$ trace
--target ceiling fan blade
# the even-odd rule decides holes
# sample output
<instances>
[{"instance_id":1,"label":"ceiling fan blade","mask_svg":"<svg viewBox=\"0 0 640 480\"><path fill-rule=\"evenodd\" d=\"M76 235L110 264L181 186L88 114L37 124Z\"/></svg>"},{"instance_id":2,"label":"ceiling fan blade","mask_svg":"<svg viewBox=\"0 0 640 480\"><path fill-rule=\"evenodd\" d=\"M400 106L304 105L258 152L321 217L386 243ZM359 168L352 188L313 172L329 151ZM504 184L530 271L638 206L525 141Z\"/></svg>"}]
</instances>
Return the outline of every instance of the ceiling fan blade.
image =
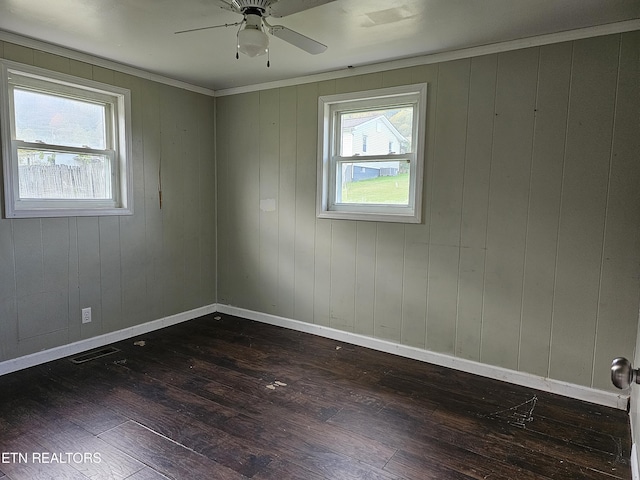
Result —
<instances>
[{"instance_id":1,"label":"ceiling fan blade","mask_svg":"<svg viewBox=\"0 0 640 480\"><path fill-rule=\"evenodd\" d=\"M234 23L226 24L222 24L210 26L183 30L174 32L174 34L179 34L192 32L216 28L234 26L240 25L244 22L242 21ZM212 0L222 9L227 10L236 13L241 14L240 10L237 9L230 1L222 0Z\"/></svg>"},{"instance_id":2,"label":"ceiling fan blade","mask_svg":"<svg viewBox=\"0 0 640 480\"><path fill-rule=\"evenodd\" d=\"M268 26L269 33L311 54L320 54L327 50L327 46L288 28L280 25Z\"/></svg>"},{"instance_id":3,"label":"ceiling fan blade","mask_svg":"<svg viewBox=\"0 0 640 480\"><path fill-rule=\"evenodd\" d=\"M232 3L233 2L222 0L214 0L214 1L220 8L237 13L241 13L240 10L235 7Z\"/></svg>"},{"instance_id":4,"label":"ceiling fan blade","mask_svg":"<svg viewBox=\"0 0 640 480\"><path fill-rule=\"evenodd\" d=\"M174 32L174 34L179 34L192 32L210 29L213 29L223 27L227 27L240 25L244 22L237 22L235 23L227 24L223 24L211 26L202 27L190 29L179 31Z\"/></svg>"},{"instance_id":5,"label":"ceiling fan blade","mask_svg":"<svg viewBox=\"0 0 640 480\"><path fill-rule=\"evenodd\" d=\"M279 18L313 8L336 0L277 0L270 5L267 12L269 16Z\"/></svg>"}]
</instances>

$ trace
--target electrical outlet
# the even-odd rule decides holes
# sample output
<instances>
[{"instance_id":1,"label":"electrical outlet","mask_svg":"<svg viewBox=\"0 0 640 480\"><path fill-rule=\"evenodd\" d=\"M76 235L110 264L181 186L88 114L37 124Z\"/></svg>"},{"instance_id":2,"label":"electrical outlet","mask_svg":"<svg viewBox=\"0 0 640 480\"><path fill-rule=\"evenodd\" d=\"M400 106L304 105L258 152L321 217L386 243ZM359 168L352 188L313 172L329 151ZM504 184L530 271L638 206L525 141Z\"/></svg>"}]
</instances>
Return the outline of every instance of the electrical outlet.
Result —
<instances>
[{"instance_id":1,"label":"electrical outlet","mask_svg":"<svg viewBox=\"0 0 640 480\"><path fill-rule=\"evenodd\" d=\"M88 308L84 308L81 310L82 322L84 324L89 323L92 321L91 316L91 307L86 307Z\"/></svg>"}]
</instances>

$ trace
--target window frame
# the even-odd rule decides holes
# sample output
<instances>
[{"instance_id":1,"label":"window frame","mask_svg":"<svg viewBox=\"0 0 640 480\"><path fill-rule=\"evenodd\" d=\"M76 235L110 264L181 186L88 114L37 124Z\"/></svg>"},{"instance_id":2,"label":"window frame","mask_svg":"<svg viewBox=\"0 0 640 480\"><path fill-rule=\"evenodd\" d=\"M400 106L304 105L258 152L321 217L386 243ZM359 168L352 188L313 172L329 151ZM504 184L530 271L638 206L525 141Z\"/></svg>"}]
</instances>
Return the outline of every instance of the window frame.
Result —
<instances>
[{"instance_id":1,"label":"window frame","mask_svg":"<svg viewBox=\"0 0 640 480\"><path fill-rule=\"evenodd\" d=\"M318 154L316 216L322 218L410 223L422 223L422 200L425 153L425 143L427 100L427 83L421 83L350 93L320 96L318 100ZM342 135L339 116L345 113L408 106L413 106L412 145L411 152L401 154L340 156L340 150ZM340 203L337 188L338 178L341 174L340 164L348 163L387 162L390 161L408 161L411 174L409 178L409 205Z\"/></svg>"},{"instance_id":2,"label":"window frame","mask_svg":"<svg viewBox=\"0 0 640 480\"><path fill-rule=\"evenodd\" d=\"M5 218L69 217L84 216L133 215L133 197L131 119L131 92L127 89L11 61L0 58L0 135L2 142L2 152ZM105 107L105 150L99 149L23 141L16 139L15 124L14 89L30 91L98 104ZM106 155L110 160L111 180L111 199L26 199L20 198L18 149L52 152L93 155Z\"/></svg>"}]
</instances>

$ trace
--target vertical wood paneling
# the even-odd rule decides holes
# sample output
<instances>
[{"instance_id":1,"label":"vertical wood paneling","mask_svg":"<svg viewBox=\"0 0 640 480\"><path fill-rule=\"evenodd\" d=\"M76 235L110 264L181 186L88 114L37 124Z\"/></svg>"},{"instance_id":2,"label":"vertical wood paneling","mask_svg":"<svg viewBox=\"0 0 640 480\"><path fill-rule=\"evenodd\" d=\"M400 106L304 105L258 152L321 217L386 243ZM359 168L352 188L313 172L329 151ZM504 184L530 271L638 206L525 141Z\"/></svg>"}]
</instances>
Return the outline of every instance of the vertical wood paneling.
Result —
<instances>
[{"instance_id":1,"label":"vertical wood paneling","mask_svg":"<svg viewBox=\"0 0 640 480\"><path fill-rule=\"evenodd\" d=\"M638 311L638 168L637 164L638 32L439 64L429 65L217 99L214 116L213 100L94 66L7 43L0 45L4 57L132 88L135 210L133 217L32 220L0 220L0 329L0 360L176 313L213 300L327 325L541 375L559 379L609 389L606 373L611 356L631 352ZM424 208L421 226L315 219L317 95L367 89L429 81ZM82 327L78 309L91 305L94 322ZM164 198L162 211L158 203L158 175L161 162ZM264 199L275 199L275 212L259 209Z\"/></svg>"},{"instance_id":2,"label":"vertical wood paneling","mask_svg":"<svg viewBox=\"0 0 640 480\"><path fill-rule=\"evenodd\" d=\"M187 158L191 160L190 168L181 167L184 173L183 182L183 218L184 242L181 247L184 252L184 264L182 268L185 280L183 287L184 303L182 309L191 310L202 304L203 290L202 272L207 267L203 261L203 239L201 227L203 220L203 215L201 199L205 193L200 190L200 180L204 173L199 153L200 142L193 140L199 137L200 126L205 120L199 115L198 104L202 101L197 94L186 92L183 102L184 116L182 122L181 140L182 144L181 151L185 152L178 158Z\"/></svg>"},{"instance_id":3,"label":"vertical wood paneling","mask_svg":"<svg viewBox=\"0 0 640 480\"><path fill-rule=\"evenodd\" d=\"M315 313L317 323L324 323L325 315L329 320L328 326L342 330L354 331L355 327L356 292L356 265L357 239L356 222L318 219L316 227L316 282ZM375 76L354 77L324 82L319 85L318 95L329 95L334 93L377 88L382 78L380 74Z\"/></svg>"},{"instance_id":4,"label":"vertical wood paneling","mask_svg":"<svg viewBox=\"0 0 640 480\"><path fill-rule=\"evenodd\" d=\"M240 221L241 209L236 197L249 185L242 186L238 179L237 167L242 158L237 151L237 142L242 141L234 131L234 128L229 128L227 132L226 145L228 155L231 160L227 164L226 188L227 194L225 208L228 221L226 227L225 240L230 259L227 263L226 282L231 293L228 300L235 305L243 305L243 283L240 279L239 269L240 265L238 256L243 254L240 245L244 240L239 236L240 230ZM234 102L227 111L229 125L242 125L243 106L247 103L244 95L239 98L234 98ZM256 188L255 184L250 187Z\"/></svg>"},{"instance_id":5,"label":"vertical wood paneling","mask_svg":"<svg viewBox=\"0 0 640 480\"><path fill-rule=\"evenodd\" d=\"M467 59L440 64L438 82L439 86L436 101L435 145L431 202L431 221L430 244L451 246L459 245L460 235L460 220L462 208L462 200L468 105L470 65L471 60Z\"/></svg>"},{"instance_id":6,"label":"vertical wood paneling","mask_svg":"<svg viewBox=\"0 0 640 480\"><path fill-rule=\"evenodd\" d=\"M63 269L65 250L65 238L60 238L59 231L56 227L61 222L58 220L22 219L14 221L14 238L16 265L16 294L18 353L22 347L21 343L34 337L43 336L65 329L68 321L68 295L64 284L57 283L51 276ZM48 243L59 240L56 246ZM45 240L48 244L45 249Z\"/></svg>"},{"instance_id":7,"label":"vertical wood paneling","mask_svg":"<svg viewBox=\"0 0 640 480\"><path fill-rule=\"evenodd\" d=\"M132 94L132 156L134 191L134 215L121 217L95 217L0 220L0 338L0 358L5 359L68 343L211 303L215 298L215 212L214 116L213 99L56 55L1 41L0 56L12 60L128 88ZM169 168L164 178L170 200L169 211L158 209L158 172L161 154ZM84 307L92 307L92 323L81 325L80 309ZM208 211L201 210L200 203L209 194ZM184 281L187 272L196 272L190 283ZM206 280L201 272L209 264L208 272ZM201 163L206 161L208 168L204 175Z\"/></svg>"},{"instance_id":8,"label":"vertical wood paneling","mask_svg":"<svg viewBox=\"0 0 640 480\"><path fill-rule=\"evenodd\" d=\"M429 234L431 219L431 205L432 185L435 151L435 133L438 84L439 68L439 64L423 65L412 68L412 83L428 82L427 105L427 118L426 131L423 133L426 146L425 155L422 214L423 218L422 224L425 226L425 238L429 238Z\"/></svg>"},{"instance_id":9,"label":"vertical wood paneling","mask_svg":"<svg viewBox=\"0 0 640 480\"><path fill-rule=\"evenodd\" d=\"M16 293L18 328L18 341L37 335L41 335L50 332L42 320L45 313L45 300L43 285L44 275L42 237L41 221L37 219L26 219L22 220L14 220L14 232L16 284Z\"/></svg>"},{"instance_id":10,"label":"vertical wood paneling","mask_svg":"<svg viewBox=\"0 0 640 480\"><path fill-rule=\"evenodd\" d=\"M100 258L100 237L99 220L95 217L79 217L77 222L78 264L79 296L80 308L90 307L92 311L92 322L81 325L81 338L88 338L103 333L102 324L102 312Z\"/></svg>"},{"instance_id":11,"label":"vertical wood paneling","mask_svg":"<svg viewBox=\"0 0 640 480\"><path fill-rule=\"evenodd\" d=\"M52 348L69 343L68 332L66 328L52 332L20 340L20 341L17 345L16 356L22 356ZM44 309L46 310L51 307L58 307L60 299L51 298L49 302L45 304Z\"/></svg>"},{"instance_id":12,"label":"vertical wood paneling","mask_svg":"<svg viewBox=\"0 0 640 480\"><path fill-rule=\"evenodd\" d=\"M431 203L427 317L427 349L453 354L456 335L457 291L459 261L460 231L461 219L468 103L470 59L441 64L439 70L438 83L439 87L436 99L436 115L434 155L431 188Z\"/></svg>"},{"instance_id":13,"label":"vertical wood paneling","mask_svg":"<svg viewBox=\"0 0 640 480\"><path fill-rule=\"evenodd\" d=\"M162 228L163 248L161 256L163 268L160 280L163 294L162 303L165 315L176 314L184 309L184 302L185 274L184 270L185 254L183 247L185 236L183 226L184 218L187 214L184 210L184 178L186 174L181 160L185 155L182 137L185 116L180 99L166 94L168 87L161 86L160 123L161 172L163 193L162 218Z\"/></svg>"},{"instance_id":14,"label":"vertical wood paneling","mask_svg":"<svg viewBox=\"0 0 640 480\"><path fill-rule=\"evenodd\" d=\"M18 315L16 311L16 287L13 243L12 222L3 218L0 214L0 272L4 272L0 277L0 329L3 333L0 337L0 362L9 358L15 355L15 346L18 340ZM0 57L5 58L4 51L4 42L0 40ZM0 182L0 195L4 195L3 182ZM2 178L2 172L0 172L0 178Z\"/></svg>"},{"instance_id":15,"label":"vertical wood paneling","mask_svg":"<svg viewBox=\"0 0 640 480\"><path fill-rule=\"evenodd\" d=\"M118 217L100 217L98 221L100 249L99 248L100 260L99 270L100 276L100 282L101 314L103 331L114 331L125 327L122 312L121 251L120 234L120 223Z\"/></svg>"},{"instance_id":16,"label":"vertical wood paneling","mask_svg":"<svg viewBox=\"0 0 640 480\"><path fill-rule=\"evenodd\" d=\"M48 336L55 332L64 331L66 337L67 311L67 298L65 294L61 292L55 291L47 292L43 291L32 295L17 298L18 326L18 348L20 349L23 343L28 342L32 339L39 337Z\"/></svg>"},{"instance_id":17,"label":"vertical wood paneling","mask_svg":"<svg viewBox=\"0 0 640 480\"><path fill-rule=\"evenodd\" d=\"M202 285L198 305L208 305L217 301L217 197L216 159L215 154L216 148L215 125L215 98L203 98L194 97L195 108L198 113L197 134L199 147L198 154L198 159L200 167L200 176L198 180L200 209L202 216L199 223L201 256L201 279Z\"/></svg>"},{"instance_id":18,"label":"vertical wood paneling","mask_svg":"<svg viewBox=\"0 0 640 480\"><path fill-rule=\"evenodd\" d=\"M427 274L428 266L428 228L421 224L419 225L405 225L405 242L403 246L403 271L402 312L400 337L402 343L422 348L425 347ZM416 68L407 68L383 72L382 86L387 87L417 83L414 77L416 73ZM421 134L424 142L428 122L424 122ZM421 78L420 82L426 82L434 78ZM428 108L432 108L429 97L427 101ZM430 74L434 75L433 69Z\"/></svg>"},{"instance_id":19,"label":"vertical wood paneling","mask_svg":"<svg viewBox=\"0 0 640 480\"><path fill-rule=\"evenodd\" d=\"M456 316L459 252L459 246L430 244L429 251L428 294L427 303L427 349L444 353L453 354L456 335Z\"/></svg>"},{"instance_id":20,"label":"vertical wood paneling","mask_svg":"<svg viewBox=\"0 0 640 480\"><path fill-rule=\"evenodd\" d=\"M259 94L248 94L240 96L231 113L234 125L244 125L243 128L230 129L228 146L230 156L233 160L233 164L229 164L228 186L229 216L228 234L233 236L228 244L230 250L229 281L233 289L233 298L234 304L249 308L253 305L254 288L257 271L258 253L254 247L257 243L248 236L258 237L258 229L259 181L256 158L258 154L257 148L251 148L258 140L245 135L245 131L256 131L259 119Z\"/></svg>"},{"instance_id":21,"label":"vertical wood paneling","mask_svg":"<svg viewBox=\"0 0 640 480\"><path fill-rule=\"evenodd\" d=\"M529 201L525 261L519 369L542 376L548 376L548 361L550 345L553 297L563 163L564 155L571 62L572 45L567 43L541 47L538 77L538 86Z\"/></svg>"},{"instance_id":22,"label":"vertical wood paneling","mask_svg":"<svg viewBox=\"0 0 640 480\"><path fill-rule=\"evenodd\" d=\"M369 90L381 88L383 85L384 76L387 72L383 73L381 72L371 74L361 75L350 77L340 78L335 80L335 93L343 93Z\"/></svg>"},{"instance_id":23,"label":"vertical wood paneling","mask_svg":"<svg viewBox=\"0 0 640 480\"><path fill-rule=\"evenodd\" d=\"M332 258L333 254L332 249L332 237L333 221L325 219L317 219L315 227L314 252L313 302L313 313L314 323L326 326L331 326L331 278Z\"/></svg>"},{"instance_id":24,"label":"vertical wood paneling","mask_svg":"<svg viewBox=\"0 0 640 480\"><path fill-rule=\"evenodd\" d=\"M296 205L296 163L297 141L297 124L296 120L297 106L297 92L295 87L280 88L279 121L279 148L280 156L279 160L278 221L279 250L278 255L278 279L277 314L287 318L294 318L294 282L295 264L294 260Z\"/></svg>"},{"instance_id":25,"label":"vertical wood paneling","mask_svg":"<svg viewBox=\"0 0 640 480\"><path fill-rule=\"evenodd\" d=\"M479 361L481 336L484 283L484 269L486 250L486 235L488 208L489 182L493 132L497 62L497 55L472 58L471 62L464 172L460 240L461 244L458 285L458 312L455 354L463 358Z\"/></svg>"},{"instance_id":26,"label":"vertical wood paneling","mask_svg":"<svg viewBox=\"0 0 640 480\"><path fill-rule=\"evenodd\" d=\"M280 89L278 137L280 141L278 208L283 209L286 180L295 177L295 195L289 192L295 214L291 219L281 210L278 220L278 298L288 298L295 318L361 333L540 375L546 375L552 348L550 303L559 293L554 289L560 192L568 110L572 42L440 64L436 64ZM316 158L316 95L345 92L423 81L429 82L424 205L424 221L419 226L315 219L314 201ZM218 131L220 137L240 126L250 111L235 99L229 99L229 108L242 114L218 113L231 125ZM234 231L228 234L232 260L244 253L243 247L235 247L242 235ZM618 273L620 268L604 264L601 295L609 298L607 267ZM603 335L603 359L614 347L614 336ZM634 204L629 192L611 181L610 189ZM219 168L237 169L238 156L230 154L228 166L219 158ZM283 170L284 148L297 162L287 170ZM610 238L621 237L619 222L612 220ZM609 194L609 210L619 212L621 202ZM637 297L614 311L638 307ZM283 115L285 93L290 95L289 114ZM240 184L221 181L220 188L240 188ZM604 210L605 196L591 203ZM619 102L632 95L621 87ZM600 123L595 107L591 114L594 124ZM585 82L592 65L579 74ZM623 250L612 239L611 252ZM601 299L600 310L605 313L609 304ZM282 236L293 228L295 232L288 241ZM226 213L235 208L230 203L223 209ZM288 260L282 257L286 251L293 251ZM620 172L632 168L620 163ZM590 358L595 354L582 346ZM590 379L577 381L589 386ZM286 217L292 227L283 226Z\"/></svg>"},{"instance_id":27,"label":"vertical wood paneling","mask_svg":"<svg viewBox=\"0 0 640 480\"><path fill-rule=\"evenodd\" d=\"M69 62L69 73L77 77L88 79L93 79L93 70L92 65L87 63L76 60L71 59Z\"/></svg>"},{"instance_id":28,"label":"vertical wood paneling","mask_svg":"<svg viewBox=\"0 0 640 480\"><path fill-rule=\"evenodd\" d=\"M15 282L16 292L18 297L23 297L39 293L43 291L43 253L41 219L18 219L13 221L13 229L15 256L15 267L16 277Z\"/></svg>"},{"instance_id":29,"label":"vertical wood paneling","mask_svg":"<svg viewBox=\"0 0 640 480\"><path fill-rule=\"evenodd\" d=\"M147 303L147 281L146 274L148 262L145 233L146 216L145 201L144 140L143 112L144 108L141 86L142 82L135 77L123 74L117 73L118 83L131 90L132 114L131 126L133 139L132 150L134 193L133 197L134 214L130 216L123 216L119 218L122 294L122 323L125 327L134 325L143 321L152 320L146 307Z\"/></svg>"},{"instance_id":30,"label":"vertical wood paneling","mask_svg":"<svg viewBox=\"0 0 640 480\"><path fill-rule=\"evenodd\" d=\"M30 48L8 42L4 42L4 57L5 59L13 61L30 65L33 65L34 61L34 51Z\"/></svg>"},{"instance_id":31,"label":"vertical wood paneling","mask_svg":"<svg viewBox=\"0 0 640 480\"><path fill-rule=\"evenodd\" d=\"M609 366L612 359L622 355L631 358L635 342L632 334L636 329L638 296L640 292L640 280L637 269L640 264L640 165L639 159L640 146L640 31L621 35L620 54L610 168L600 290L598 302L598 316L593 379L593 386L597 388L611 388L609 381Z\"/></svg>"},{"instance_id":32,"label":"vertical wood paneling","mask_svg":"<svg viewBox=\"0 0 640 480\"><path fill-rule=\"evenodd\" d=\"M343 330L353 331L355 320L355 294L356 272L356 246L357 242L356 229L356 222L350 221L334 221L331 230L332 253L330 262L331 270L330 313L331 327Z\"/></svg>"},{"instance_id":33,"label":"vertical wood paneling","mask_svg":"<svg viewBox=\"0 0 640 480\"><path fill-rule=\"evenodd\" d=\"M233 102L226 109L227 116L224 120L228 125L224 139L224 148L227 154L228 161L221 166L226 175L221 183L222 202L227 206L223 210L226 221L221 230L222 243L226 248L227 256L221 278L229 292L228 301L235 305L244 305L243 301L246 291L242 286L247 284L241 280L240 263L239 257L242 253L242 244L245 240L241 228L242 204L237 197L243 193L244 189L256 189L258 185L251 185L247 182L243 187L238 167L245 164L246 160L238 151L239 143L243 141L238 132L238 126L242 124L243 115L249 115L255 118L258 112L246 94L233 98Z\"/></svg>"},{"instance_id":34,"label":"vertical wood paneling","mask_svg":"<svg viewBox=\"0 0 640 480\"><path fill-rule=\"evenodd\" d=\"M402 320L401 343L424 349L426 344L427 316L427 297L429 254L428 232L423 225L406 225L405 230L404 256L403 261L404 265L403 278Z\"/></svg>"},{"instance_id":35,"label":"vertical wood paneling","mask_svg":"<svg viewBox=\"0 0 640 480\"><path fill-rule=\"evenodd\" d=\"M235 258L238 265L238 271L240 275L236 280L245 286L242 304L248 308L256 308L259 291L262 287L259 281L259 271L257 267L259 263L260 233L259 227L260 209L259 159L260 153L258 135L247 135L246 132L258 132L260 119L259 112L259 92L246 94L246 101L250 104L249 117L243 116L244 128L238 130L232 138L233 142L238 143L237 149L241 159L236 170L235 185L237 189L235 199L239 206L238 216L239 227L241 254Z\"/></svg>"},{"instance_id":36,"label":"vertical wood paneling","mask_svg":"<svg viewBox=\"0 0 640 480\"><path fill-rule=\"evenodd\" d=\"M590 384L592 375L600 278L602 263L603 241L610 162L619 44L619 36L576 41L574 45L563 185L561 205L558 252L550 360L550 375L554 378L580 384Z\"/></svg>"},{"instance_id":37,"label":"vertical wood paneling","mask_svg":"<svg viewBox=\"0 0 640 480\"><path fill-rule=\"evenodd\" d=\"M197 305L202 285L200 280L202 263L200 243L201 239L199 227L202 215L200 210L198 182L201 174L198 153L198 143L193 141L198 130L198 120L195 109L195 94L184 91L181 96L178 107L180 112L177 125L179 133L179 152L175 159L182 159L187 158L191 160L191 168L185 168L178 160L174 163L181 171L181 187L179 208L182 212L180 227L182 234L178 239L178 247L182 255L182 263L175 266L180 272L183 282L180 286L181 303L179 307L181 311L191 310ZM194 286L189 283L191 278L195 279Z\"/></svg>"},{"instance_id":38,"label":"vertical wood paneling","mask_svg":"<svg viewBox=\"0 0 640 480\"><path fill-rule=\"evenodd\" d=\"M357 222L356 226L355 279L355 333L371 336L374 336L374 316L376 273L376 252L377 224L370 222Z\"/></svg>"},{"instance_id":39,"label":"vertical wood paneling","mask_svg":"<svg viewBox=\"0 0 640 480\"><path fill-rule=\"evenodd\" d=\"M230 201L229 186L229 164L230 160L229 143L230 130L232 126L232 118L229 112L232 108L235 97L223 97L216 100L216 143L217 205L224 205L224 208L217 208L217 245L218 251L217 274L218 278L217 285L218 302L231 305L232 301L233 290L230 279L230 275L231 249L229 244L231 240L230 227L232 205Z\"/></svg>"},{"instance_id":40,"label":"vertical wood paneling","mask_svg":"<svg viewBox=\"0 0 640 480\"><path fill-rule=\"evenodd\" d=\"M18 346L18 327L17 306L15 297L0 300L0 327L3 333L0 337L0 361L8 360L17 356Z\"/></svg>"},{"instance_id":41,"label":"vertical wood paneling","mask_svg":"<svg viewBox=\"0 0 640 480\"><path fill-rule=\"evenodd\" d=\"M315 83L297 86L297 111L296 116L297 126L296 135L297 158L296 169L295 236L294 255L295 266L294 305L294 319L314 323L314 283L315 273L314 269L315 249L315 199L316 177L316 151L314 147L317 142L317 108L318 88Z\"/></svg>"},{"instance_id":42,"label":"vertical wood paneling","mask_svg":"<svg viewBox=\"0 0 640 480\"><path fill-rule=\"evenodd\" d=\"M0 271L3 273L0 276L0 328L3 333L0 336L0 357L2 360L14 357L18 339L17 327L18 327L16 304L16 273L15 266L13 224L11 220L0 218Z\"/></svg>"},{"instance_id":43,"label":"vertical wood paneling","mask_svg":"<svg viewBox=\"0 0 640 480\"><path fill-rule=\"evenodd\" d=\"M162 153L160 139L162 134L160 120L161 115L160 98L160 89L158 85L153 84L146 86L140 93L144 107L142 121L142 133L143 137L145 198L144 202L145 216L145 252L147 268L146 273L146 282L149 319L160 318L164 315L163 302L162 273L163 269L162 256L163 246L162 225L163 221L159 195L160 185L160 169Z\"/></svg>"},{"instance_id":44,"label":"vertical wood paneling","mask_svg":"<svg viewBox=\"0 0 640 480\"><path fill-rule=\"evenodd\" d=\"M429 239L431 223L430 213L431 209L432 179L435 161L435 134L439 65L434 64L398 71L390 77L384 76L386 82L399 81L399 76L401 72L408 83L428 83L426 122L421 132L422 140L425 144L425 161L423 176L422 223L417 225L405 225L405 232L403 286L402 323L401 342L419 348L426 348L427 324L427 303L429 260Z\"/></svg>"},{"instance_id":45,"label":"vertical wood paneling","mask_svg":"<svg viewBox=\"0 0 640 480\"><path fill-rule=\"evenodd\" d=\"M412 67L408 68L404 68L398 69L382 72L382 86L385 87L400 86L409 84L413 83L412 78L415 73L415 69Z\"/></svg>"},{"instance_id":46,"label":"vertical wood paneling","mask_svg":"<svg viewBox=\"0 0 640 480\"><path fill-rule=\"evenodd\" d=\"M403 225L388 223L380 223L377 228L376 267L375 276L376 280L374 308L374 333L375 337L398 342L401 340L402 324L403 282L404 258L403 247L405 243L405 230Z\"/></svg>"},{"instance_id":47,"label":"vertical wood paneling","mask_svg":"<svg viewBox=\"0 0 640 480\"><path fill-rule=\"evenodd\" d=\"M77 218L68 218L69 229L68 234L69 255L68 272L68 303L69 307L68 326L68 341L71 342L82 340L81 321L80 292L79 275L79 262L78 237Z\"/></svg>"},{"instance_id":48,"label":"vertical wood paneling","mask_svg":"<svg viewBox=\"0 0 640 480\"><path fill-rule=\"evenodd\" d=\"M327 326L332 326L332 279L335 274L332 270L334 266L332 260L333 256L342 254L339 250L343 246L332 244L332 230L334 221L325 219L316 219L315 232L314 284L314 323ZM318 84L318 96L327 95L335 93L336 86L338 82L330 80ZM348 81L342 88L351 88ZM317 111L317 103L312 108ZM317 145L317 134L314 144ZM335 253L332 249L334 245L336 249Z\"/></svg>"},{"instance_id":49,"label":"vertical wood paneling","mask_svg":"<svg viewBox=\"0 0 640 480\"><path fill-rule=\"evenodd\" d=\"M520 51L504 53L498 56L496 103L490 182L483 324L481 354L481 361L491 364L513 369L517 368L525 245L536 88L539 51L535 48Z\"/></svg>"},{"instance_id":50,"label":"vertical wood paneling","mask_svg":"<svg viewBox=\"0 0 640 480\"><path fill-rule=\"evenodd\" d=\"M70 72L70 59L49 53L36 50L34 52L34 65L38 67L47 69L53 71L69 74Z\"/></svg>"},{"instance_id":51,"label":"vertical wood paneling","mask_svg":"<svg viewBox=\"0 0 640 480\"><path fill-rule=\"evenodd\" d=\"M92 68L93 72L92 76L94 80L108 84L115 85L114 79L115 77L115 73L113 70L106 68L93 65Z\"/></svg>"},{"instance_id":52,"label":"vertical wood paneling","mask_svg":"<svg viewBox=\"0 0 640 480\"><path fill-rule=\"evenodd\" d=\"M47 312L46 331L54 331L67 328L69 321L69 282L60 281L69 277L70 253L69 218L46 218L41 220L43 257L43 278L42 291L51 295L55 300L54 306ZM43 322L38 322L41 330Z\"/></svg>"},{"instance_id":53,"label":"vertical wood paneling","mask_svg":"<svg viewBox=\"0 0 640 480\"><path fill-rule=\"evenodd\" d=\"M261 287L258 293L260 311L272 314L276 313L278 294L279 234L278 219L278 210L280 203L278 194L279 184L279 133L280 125L279 106L280 102L278 89L260 92L260 116L259 181L260 187L259 194L259 219L260 225L259 280Z\"/></svg>"}]
</instances>

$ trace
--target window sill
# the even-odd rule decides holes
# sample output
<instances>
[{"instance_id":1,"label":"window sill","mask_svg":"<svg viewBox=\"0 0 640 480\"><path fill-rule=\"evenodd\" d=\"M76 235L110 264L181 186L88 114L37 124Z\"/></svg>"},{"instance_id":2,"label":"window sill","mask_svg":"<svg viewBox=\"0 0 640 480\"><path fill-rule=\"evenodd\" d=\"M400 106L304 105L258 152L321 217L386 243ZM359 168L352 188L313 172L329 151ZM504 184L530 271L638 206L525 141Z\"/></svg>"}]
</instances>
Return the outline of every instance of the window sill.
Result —
<instances>
[{"instance_id":1,"label":"window sill","mask_svg":"<svg viewBox=\"0 0 640 480\"><path fill-rule=\"evenodd\" d=\"M82 209L84 208L44 209L31 209L6 210L6 218L10 219L15 218L39 218L62 217L85 217L89 216L93 217L104 216L126 216L134 214L131 208L105 208L101 209L91 208Z\"/></svg>"},{"instance_id":2,"label":"window sill","mask_svg":"<svg viewBox=\"0 0 640 480\"><path fill-rule=\"evenodd\" d=\"M403 223L412 224L417 224L421 223L420 213L409 214L405 213L399 214L390 214L375 212L370 213L366 212L340 211L332 210L326 210L318 212L316 217L326 219L351 220L360 221L383 222Z\"/></svg>"}]
</instances>

